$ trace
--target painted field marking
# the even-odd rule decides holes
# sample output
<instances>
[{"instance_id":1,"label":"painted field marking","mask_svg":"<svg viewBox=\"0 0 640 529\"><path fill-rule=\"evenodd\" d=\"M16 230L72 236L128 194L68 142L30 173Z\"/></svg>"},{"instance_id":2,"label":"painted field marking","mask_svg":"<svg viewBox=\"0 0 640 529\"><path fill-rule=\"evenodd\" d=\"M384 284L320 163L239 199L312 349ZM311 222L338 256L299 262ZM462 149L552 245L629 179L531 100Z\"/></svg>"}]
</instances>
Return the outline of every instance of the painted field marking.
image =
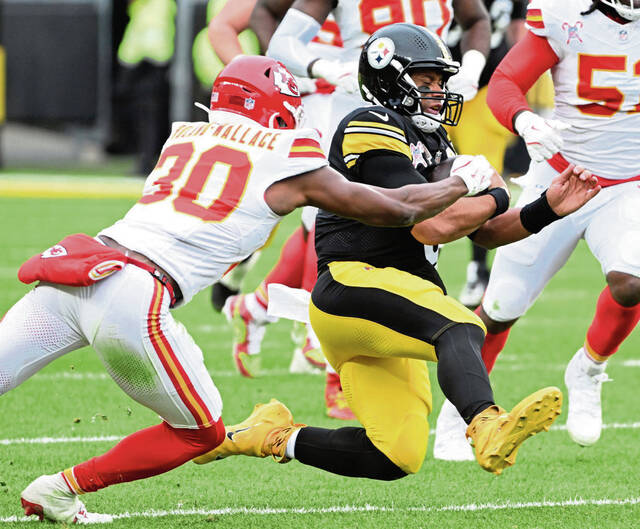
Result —
<instances>
[{"instance_id":1,"label":"painted field marking","mask_svg":"<svg viewBox=\"0 0 640 529\"><path fill-rule=\"evenodd\" d=\"M171 516L214 516L237 515L280 515L284 514L305 515L310 515L334 513L364 513L368 512L399 513L417 512L422 513L453 512L513 510L531 508L548 508L594 506L617 506L636 505L640 503L640 498L613 499L606 498L596 499L586 499L578 498L561 501L511 502L498 503L449 505L438 507L417 506L413 507L393 507L367 504L360 506L355 505L335 506L320 508L256 508L252 507L240 508L197 509L151 510L139 512L127 512L113 515L113 519L150 518L161 518ZM29 521L38 521L37 517L11 516L9 517L0 517L0 523L11 523Z\"/></svg>"},{"instance_id":2,"label":"painted field marking","mask_svg":"<svg viewBox=\"0 0 640 529\"><path fill-rule=\"evenodd\" d=\"M124 436L111 435L111 436L70 437L50 437L28 438L0 439L0 445L18 445L35 444L33 445L48 444L81 443L112 442L122 440ZM634 422L630 423L617 423L603 424L603 429L616 429L627 430L640 429L640 422ZM564 431L567 429L566 425L552 425L549 431ZM435 435L435 431L431 430L428 435Z\"/></svg>"}]
</instances>

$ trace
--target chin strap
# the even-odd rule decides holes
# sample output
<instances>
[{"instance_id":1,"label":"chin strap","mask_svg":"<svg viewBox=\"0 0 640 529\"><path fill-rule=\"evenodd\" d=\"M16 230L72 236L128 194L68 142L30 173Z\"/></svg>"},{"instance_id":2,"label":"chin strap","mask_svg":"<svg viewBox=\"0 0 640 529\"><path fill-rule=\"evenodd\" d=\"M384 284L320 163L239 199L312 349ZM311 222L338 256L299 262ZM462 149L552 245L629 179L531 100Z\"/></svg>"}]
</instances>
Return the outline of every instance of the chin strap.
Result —
<instances>
[{"instance_id":1,"label":"chin strap","mask_svg":"<svg viewBox=\"0 0 640 529\"><path fill-rule=\"evenodd\" d=\"M201 103L195 101L194 106L206 112L208 116L209 122L211 122L211 110Z\"/></svg>"}]
</instances>

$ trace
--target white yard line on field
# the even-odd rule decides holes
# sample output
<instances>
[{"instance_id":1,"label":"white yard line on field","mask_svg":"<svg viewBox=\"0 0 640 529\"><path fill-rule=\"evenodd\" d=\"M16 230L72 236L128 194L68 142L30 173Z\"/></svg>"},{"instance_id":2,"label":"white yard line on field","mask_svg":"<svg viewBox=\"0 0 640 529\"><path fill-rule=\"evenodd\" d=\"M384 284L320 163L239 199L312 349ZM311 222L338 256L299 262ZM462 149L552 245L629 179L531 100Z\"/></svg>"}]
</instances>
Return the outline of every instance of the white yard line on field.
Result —
<instances>
[{"instance_id":1,"label":"white yard line on field","mask_svg":"<svg viewBox=\"0 0 640 529\"><path fill-rule=\"evenodd\" d=\"M598 506L610 505L617 506L636 505L640 503L640 498L613 499L606 498L596 499L584 499L580 498L558 501L514 502L475 504L447 505L439 507L429 507L425 506L407 507L381 506L368 504L360 505L333 506L322 508L251 508L189 509L161 510L152 510L140 512L127 512L113 515L114 519L149 518L161 518L171 516L212 516L235 515L309 515L335 513L356 513L371 512L394 513L420 512L427 513L477 511L493 511L523 509L528 508L544 508ZM38 521L37 517L11 516L9 517L0 517L0 523L11 523L27 521Z\"/></svg>"},{"instance_id":2,"label":"white yard line on field","mask_svg":"<svg viewBox=\"0 0 640 529\"><path fill-rule=\"evenodd\" d=\"M51 437L29 438L0 439L0 445L17 445L32 444L36 445L43 444L85 443L104 442L112 442L121 440L124 436L113 436L73 437ZM603 424L603 429L616 429L627 430L640 429L640 422L635 422L631 423L619 423ZM553 431L563 431L567 429L565 425L553 425L550 430ZM429 435L435 435L435 430L431 430Z\"/></svg>"}]
</instances>

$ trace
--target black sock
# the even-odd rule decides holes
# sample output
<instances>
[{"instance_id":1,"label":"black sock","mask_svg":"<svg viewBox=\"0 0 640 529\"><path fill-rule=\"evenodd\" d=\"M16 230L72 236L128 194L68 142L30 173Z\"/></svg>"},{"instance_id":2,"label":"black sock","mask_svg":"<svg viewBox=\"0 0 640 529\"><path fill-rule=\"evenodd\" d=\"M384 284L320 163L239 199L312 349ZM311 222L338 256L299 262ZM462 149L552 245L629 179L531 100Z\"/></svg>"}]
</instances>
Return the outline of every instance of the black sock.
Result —
<instances>
[{"instance_id":1,"label":"black sock","mask_svg":"<svg viewBox=\"0 0 640 529\"><path fill-rule=\"evenodd\" d=\"M381 451L376 448L367 436L365 428L345 427L338 429L328 429L313 427L305 427L300 430L297 437L295 447L295 457L302 463L340 475L352 477L364 477L374 479L391 481L406 476L406 473L389 460Z\"/></svg>"},{"instance_id":2,"label":"black sock","mask_svg":"<svg viewBox=\"0 0 640 529\"><path fill-rule=\"evenodd\" d=\"M445 396L457 409L468 424L476 414L494 404L493 395L485 365L481 356L481 349L484 339L484 334L481 328L472 324L458 324L445 331L435 342L436 353L438 357L438 366L437 373L439 384Z\"/></svg>"}]
</instances>

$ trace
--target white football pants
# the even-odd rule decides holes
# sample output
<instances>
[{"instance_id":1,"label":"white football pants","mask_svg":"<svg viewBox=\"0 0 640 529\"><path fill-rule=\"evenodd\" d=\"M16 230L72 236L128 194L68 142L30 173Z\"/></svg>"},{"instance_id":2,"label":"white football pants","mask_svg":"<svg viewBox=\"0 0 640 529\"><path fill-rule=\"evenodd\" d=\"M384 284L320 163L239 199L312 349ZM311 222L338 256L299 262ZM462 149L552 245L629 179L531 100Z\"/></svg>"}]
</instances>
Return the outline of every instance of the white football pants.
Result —
<instances>
[{"instance_id":1,"label":"white football pants","mask_svg":"<svg viewBox=\"0 0 640 529\"><path fill-rule=\"evenodd\" d=\"M169 310L170 299L167 290L147 272L128 264L124 269L89 287L72 287L42 284L28 293L11 308L0 323L0 395L16 387L52 361L76 349L89 345L95 349L111 377L134 400L153 410L172 426L178 428L204 428L220 419L223 401L204 365L202 353L182 324L175 321Z\"/></svg>"},{"instance_id":2,"label":"white football pants","mask_svg":"<svg viewBox=\"0 0 640 529\"><path fill-rule=\"evenodd\" d=\"M577 211L551 224L536 234L498 249L491 271L490 279L482 304L484 312L496 322L509 321L520 317L531 307L548 282L567 261L580 239L584 239L590 250L599 262L605 275L612 270L640 277L640 181L634 181L605 188L593 199ZM520 207L538 198L558 173L546 162L532 163L528 172L522 179L526 185L516 205Z\"/></svg>"}]
</instances>

